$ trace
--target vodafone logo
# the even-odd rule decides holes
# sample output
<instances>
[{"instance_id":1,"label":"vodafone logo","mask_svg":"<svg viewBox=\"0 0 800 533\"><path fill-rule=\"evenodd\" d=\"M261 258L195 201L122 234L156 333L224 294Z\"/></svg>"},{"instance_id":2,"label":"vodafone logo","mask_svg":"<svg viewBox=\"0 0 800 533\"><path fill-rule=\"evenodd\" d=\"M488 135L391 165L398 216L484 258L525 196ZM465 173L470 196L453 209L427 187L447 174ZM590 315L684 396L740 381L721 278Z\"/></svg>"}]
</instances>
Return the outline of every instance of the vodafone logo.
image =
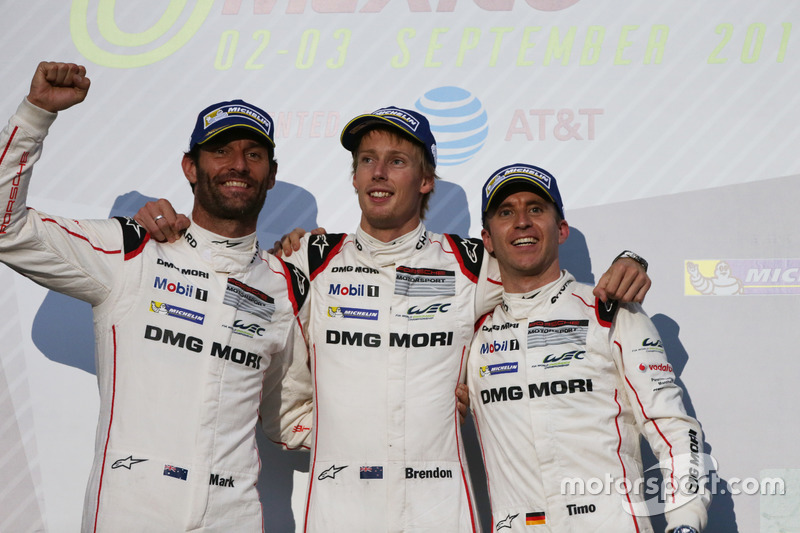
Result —
<instances>
[{"instance_id":1,"label":"vodafone logo","mask_svg":"<svg viewBox=\"0 0 800 533\"><path fill-rule=\"evenodd\" d=\"M673 367L669 363L665 363L645 365L644 363L640 363L639 367L638 367L641 372L647 372L648 370L652 371L673 372Z\"/></svg>"}]
</instances>

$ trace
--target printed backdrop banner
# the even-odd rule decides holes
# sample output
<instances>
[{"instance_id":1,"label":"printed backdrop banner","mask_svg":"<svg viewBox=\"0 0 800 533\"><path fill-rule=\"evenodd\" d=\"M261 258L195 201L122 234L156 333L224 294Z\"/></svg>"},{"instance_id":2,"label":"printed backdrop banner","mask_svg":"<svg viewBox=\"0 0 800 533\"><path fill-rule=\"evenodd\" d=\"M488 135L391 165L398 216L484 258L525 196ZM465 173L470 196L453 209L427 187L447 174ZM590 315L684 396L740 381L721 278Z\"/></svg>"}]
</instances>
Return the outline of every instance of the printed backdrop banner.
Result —
<instances>
[{"instance_id":1,"label":"printed backdrop banner","mask_svg":"<svg viewBox=\"0 0 800 533\"><path fill-rule=\"evenodd\" d=\"M241 98L260 105L274 117L280 180L268 199L257 230L262 243L269 244L295 226L351 232L360 216L350 181L350 158L337 139L342 128L353 116L389 105L414 109L428 116L438 141L439 181L426 222L430 230L479 235L480 186L495 168L522 161L548 168L558 179L572 233L562 250L564 264L582 280L594 283L617 253L629 247L650 260L653 286L645 305L661 333L690 411L700 420L718 469L710 485L714 495L707 532L781 531L800 523L799 394L793 380L799 375L800 253L798 202L800 198L800 4L783 0L676 0L661 3L606 0L102 0L40 1L7 0L3 5L0 109L9 117L25 94L37 63L43 59L84 63L93 84L86 102L61 113L51 131L30 189L30 206L79 219L133 214L148 198L168 197L180 211L189 212L193 198L178 166L198 112L212 102ZM0 475L0 531L77 531L91 459L98 408L90 307L44 289L2 266L4 321L0 331ZM309 454L280 452L262 441L261 492L267 531L292 531L300 527ZM479 449L468 421L469 458L479 487L482 483ZM482 488L479 505L488 532L488 497ZM645 469L657 462L645 453Z\"/></svg>"}]
</instances>

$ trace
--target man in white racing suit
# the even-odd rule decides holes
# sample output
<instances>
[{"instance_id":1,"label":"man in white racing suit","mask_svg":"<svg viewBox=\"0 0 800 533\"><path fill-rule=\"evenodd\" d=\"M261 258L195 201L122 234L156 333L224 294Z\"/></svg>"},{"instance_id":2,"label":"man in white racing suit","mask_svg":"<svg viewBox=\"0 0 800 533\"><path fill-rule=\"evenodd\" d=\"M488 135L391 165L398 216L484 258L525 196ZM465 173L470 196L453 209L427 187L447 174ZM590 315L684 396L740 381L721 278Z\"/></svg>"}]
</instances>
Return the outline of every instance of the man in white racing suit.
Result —
<instances>
[{"instance_id":1,"label":"man in white racing suit","mask_svg":"<svg viewBox=\"0 0 800 533\"><path fill-rule=\"evenodd\" d=\"M156 244L133 219L75 220L49 215L26 207L25 201L33 166L41 154L43 141L58 112L84 100L90 84L83 67L64 63L40 63L32 80L30 92L0 136L0 197L5 208L0 229L0 261L43 286L89 302L93 306L100 407L93 464L86 493L82 531L215 532L262 532L262 512L256 485L260 466L254 433L263 383L266 404L273 407L262 415L287 447L298 447L305 436L290 429L310 412L281 391L281 379L291 361L280 353L304 342L297 324L308 283L279 259L261 254L255 235L256 219L276 173L271 118L261 110L243 101L223 102L201 112L182 166L195 193L192 229L175 245Z\"/></svg>"},{"instance_id":2,"label":"man in white racing suit","mask_svg":"<svg viewBox=\"0 0 800 533\"><path fill-rule=\"evenodd\" d=\"M698 422L685 413L682 394L655 327L638 304L606 304L594 296L590 286L576 282L572 275L559 269L558 247L569 234L555 177L543 169L524 163L501 168L490 177L482 191L483 239L487 251L497 258L504 288L502 303L478 323L469 357L467 377L471 403L484 458L495 530L518 532L652 531L643 497L645 491L639 442L643 433L659 460L668 489L665 506L669 531L684 533L701 531L706 522L707 496L703 493L704 469L702 433Z\"/></svg>"},{"instance_id":3,"label":"man in white racing suit","mask_svg":"<svg viewBox=\"0 0 800 533\"><path fill-rule=\"evenodd\" d=\"M308 275L312 287L307 304L310 314L306 332L311 360L315 408L312 451L304 532L480 532L463 446L454 389L464 380L467 354L476 319L500 301L500 285L494 263L485 254L481 240L428 232L422 221L436 176L436 144L426 117L412 110L389 107L352 119L342 131L341 142L353 155L353 180L362 214L358 230L352 234L305 235L298 244L286 241L283 252L297 251L286 259ZM635 262L615 264L617 293L635 295L650 282ZM153 228L169 240L168 227Z\"/></svg>"},{"instance_id":4,"label":"man in white racing suit","mask_svg":"<svg viewBox=\"0 0 800 533\"><path fill-rule=\"evenodd\" d=\"M288 258L311 278L310 315L307 331L315 395L314 435L306 516L306 531L479 531L453 390L464 379L467 355L475 321L499 299L499 283L494 262L490 263L480 240L429 232L421 221L435 178L435 141L425 116L411 110L389 107L352 119L344 128L340 141L353 155L353 180L362 213L361 222L355 234L306 235L299 252Z\"/></svg>"}]
</instances>

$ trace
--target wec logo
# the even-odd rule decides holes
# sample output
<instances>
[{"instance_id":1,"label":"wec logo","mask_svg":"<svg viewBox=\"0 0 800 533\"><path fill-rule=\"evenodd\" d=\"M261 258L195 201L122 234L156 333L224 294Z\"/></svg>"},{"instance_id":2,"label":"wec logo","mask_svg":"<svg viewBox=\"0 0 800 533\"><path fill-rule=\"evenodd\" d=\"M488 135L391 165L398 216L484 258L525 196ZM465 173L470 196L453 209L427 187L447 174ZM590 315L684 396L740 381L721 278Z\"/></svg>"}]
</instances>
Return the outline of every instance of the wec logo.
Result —
<instances>
[{"instance_id":1,"label":"wec logo","mask_svg":"<svg viewBox=\"0 0 800 533\"><path fill-rule=\"evenodd\" d=\"M254 323L247 325L240 320L236 320L233 327L233 331L238 334L253 338L255 336L262 337L266 329L257 323Z\"/></svg>"},{"instance_id":2,"label":"wec logo","mask_svg":"<svg viewBox=\"0 0 800 533\"><path fill-rule=\"evenodd\" d=\"M423 309L413 306L408 309L408 314L415 315L430 314L434 314L438 312L442 313L446 313L451 304L449 303L435 303L430 305Z\"/></svg>"}]
</instances>

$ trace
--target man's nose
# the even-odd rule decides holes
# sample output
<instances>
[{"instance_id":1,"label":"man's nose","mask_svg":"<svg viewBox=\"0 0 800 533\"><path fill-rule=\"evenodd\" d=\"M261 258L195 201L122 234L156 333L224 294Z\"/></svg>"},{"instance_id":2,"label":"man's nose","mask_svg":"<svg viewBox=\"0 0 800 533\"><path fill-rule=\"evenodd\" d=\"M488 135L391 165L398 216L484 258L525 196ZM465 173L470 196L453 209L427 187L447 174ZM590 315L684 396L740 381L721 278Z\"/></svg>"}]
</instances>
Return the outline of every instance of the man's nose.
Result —
<instances>
[{"instance_id":1,"label":"man's nose","mask_svg":"<svg viewBox=\"0 0 800 533\"><path fill-rule=\"evenodd\" d=\"M374 163L372 175L372 180L386 180L386 166L385 162L379 160Z\"/></svg>"},{"instance_id":2,"label":"man's nose","mask_svg":"<svg viewBox=\"0 0 800 533\"><path fill-rule=\"evenodd\" d=\"M528 227L532 224L531 220L531 216L527 209L523 209L518 212L515 219L515 226L523 228Z\"/></svg>"},{"instance_id":3,"label":"man's nose","mask_svg":"<svg viewBox=\"0 0 800 533\"><path fill-rule=\"evenodd\" d=\"M229 164L231 169L242 173L246 172L248 168L247 163L247 158L246 154L242 151L234 150L231 155L231 158Z\"/></svg>"}]
</instances>

